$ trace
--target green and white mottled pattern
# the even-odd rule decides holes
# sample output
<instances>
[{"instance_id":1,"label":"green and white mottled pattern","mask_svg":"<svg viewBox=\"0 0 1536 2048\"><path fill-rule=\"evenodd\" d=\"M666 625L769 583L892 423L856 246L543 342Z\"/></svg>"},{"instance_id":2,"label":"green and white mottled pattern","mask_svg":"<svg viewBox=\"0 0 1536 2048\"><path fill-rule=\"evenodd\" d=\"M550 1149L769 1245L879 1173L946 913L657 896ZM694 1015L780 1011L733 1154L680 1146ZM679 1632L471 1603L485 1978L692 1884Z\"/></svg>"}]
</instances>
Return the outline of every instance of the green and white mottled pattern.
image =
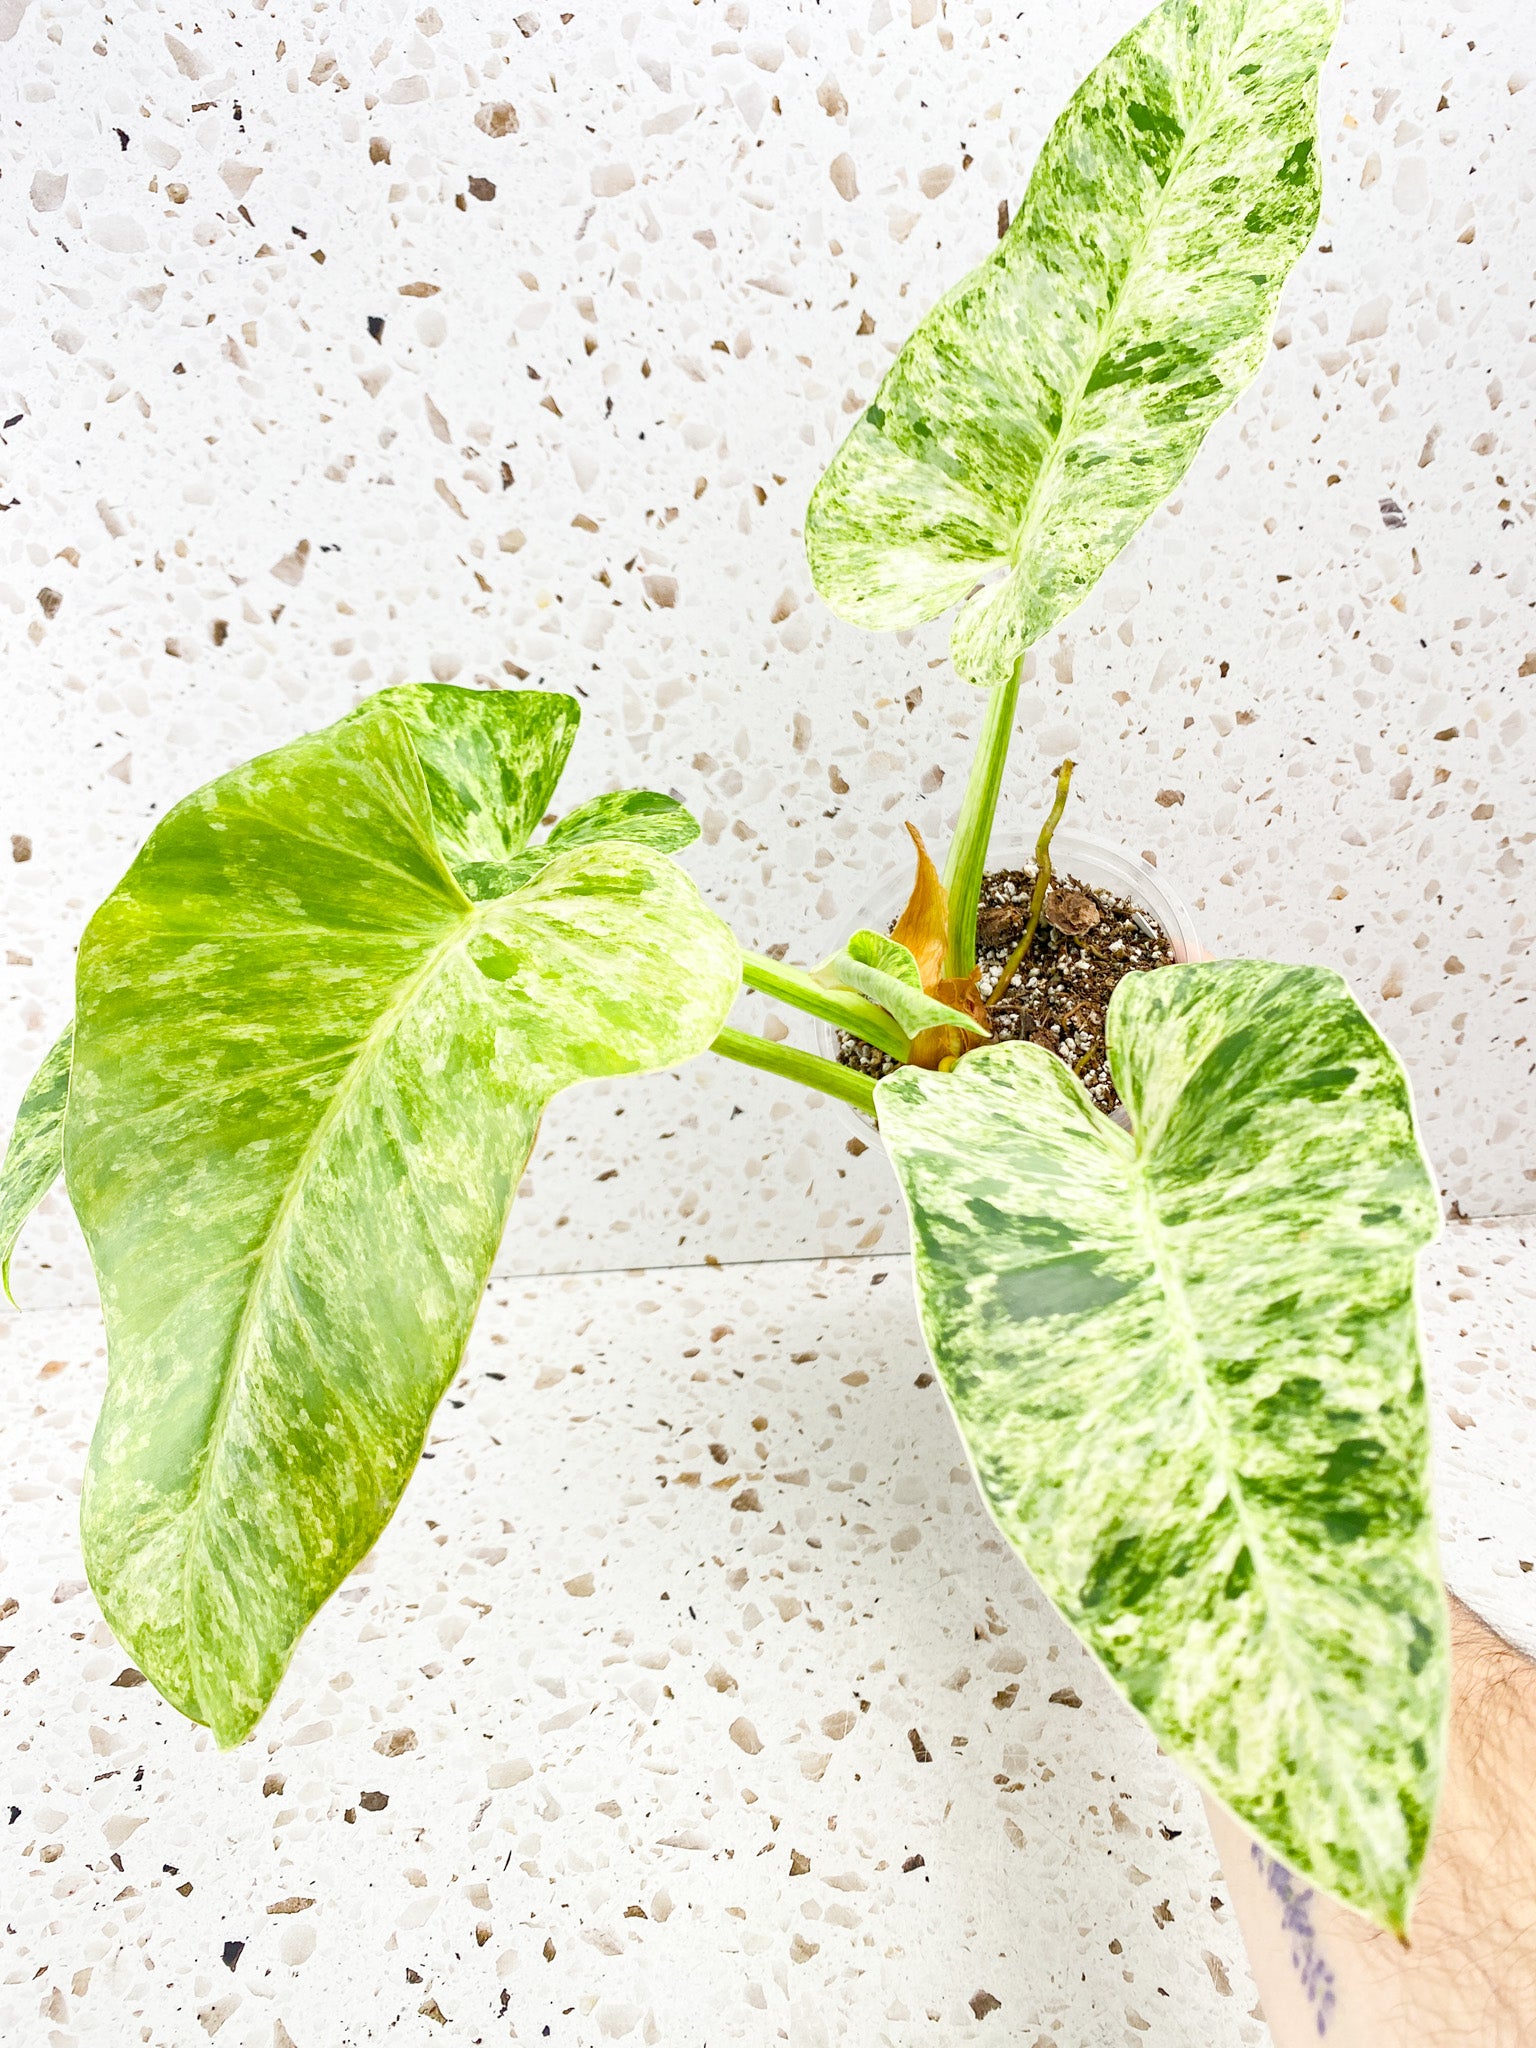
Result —
<instances>
[{"instance_id":1,"label":"green and white mottled pattern","mask_svg":"<svg viewBox=\"0 0 1536 2048\"><path fill-rule=\"evenodd\" d=\"M602 794L573 809L553 826L544 845L552 852L597 839L621 839L651 846L657 852L676 852L699 837L699 824L679 801L661 793L647 790L626 790Z\"/></svg>"},{"instance_id":2,"label":"green and white mottled pattern","mask_svg":"<svg viewBox=\"0 0 1536 2048\"><path fill-rule=\"evenodd\" d=\"M1444 1608L1428 1489L1428 1433L1414 1299L1415 1255L1436 1233L1438 1213L1401 1068L1335 973L1231 960L1125 978L1108 1011L1110 1066L1137 1129L1134 1139L1102 1115L1061 1060L1029 1044L980 1048L948 1075L907 1069L878 1083L876 1110L911 1212L918 1297L927 1338L990 1507L1011 1542L1165 1747L1295 1870L1390 1927L1402 1928L1429 1831L1440 1770L1447 1667Z\"/></svg>"},{"instance_id":3,"label":"green and white mottled pattern","mask_svg":"<svg viewBox=\"0 0 1536 2048\"><path fill-rule=\"evenodd\" d=\"M1320 187L1315 138L1316 81L1336 22L1337 0L1164 0L1086 78L1047 138L1012 227L995 252L945 297L912 334L816 489L807 514L806 543L817 590L842 617L873 628L909 627L943 612L1001 566L1005 572L967 605L953 626L952 655L960 674L979 684L1003 681L1024 649L1074 606L1186 470L1209 427L1258 370L1281 285L1317 221Z\"/></svg>"},{"instance_id":4,"label":"green and white mottled pattern","mask_svg":"<svg viewBox=\"0 0 1536 2048\"><path fill-rule=\"evenodd\" d=\"M508 715L486 712L487 693L446 684L411 684L375 694L352 716L368 722L383 703L406 725L426 781L437 845L451 871L470 863L505 861L523 852L552 801L575 738L581 713L577 700L559 693L507 692Z\"/></svg>"},{"instance_id":5,"label":"green and white mottled pattern","mask_svg":"<svg viewBox=\"0 0 1536 2048\"><path fill-rule=\"evenodd\" d=\"M740 987L738 946L675 863L634 841L595 840L555 853L517 894L473 904L450 871L458 855L514 857L548 802L578 711L569 698L447 690L385 691L347 719L224 776L171 811L90 925L81 946L73 1078L63 1146L68 1188L96 1264L108 1324L109 1386L90 1457L81 1516L87 1568L107 1619L143 1670L174 1704L231 1744L255 1724L306 1622L378 1536L418 1458L433 1409L457 1366L543 1106L572 1081L668 1066L709 1046Z\"/></svg>"},{"instance_id":6,"label":"green and white mottled pattern","mask_svg":"<svg viewBox=\"0 0 1536 2048\"><path fill-rule=\"evenodd\" d=\"M473 901L483 901L511 893L533 879L556 853L599 840L621 840L648 846L663 854L679 850L700 836L698 823L680 802L660 793L641 789L606 793L588 801L559 820L539 846L528 846L508 860L472 860L454 868L455 877Z\"/></svg>"},{"instance_id":7,"label":"green and white mottled pattern","mask_svg":"<svg viewBox=\"0 0 1536 2048\"><path fill-rule=\"evenodd\" d=\"M69 1090L73 1034L72 1022L53 1044L28 1085L19 1106L0 1172L0 1285L10 1297L10 1263L22 1226L62 1171L62 1132Z\"/></svg>"},{"instance_id":8,"label":"green and white mottled pattern","mask_svg":"<svg viewBox=\"0 0 1536 2048\"><path fill-rule=\"evenodd\" d=\"M910 1038L926 1029L953 1027L960 1019L952 1007L923 992L919 964L908 947L887 936L865 929L853 933L843 949L818 970L819 977L833 986L852 990L886 1011ZM985 1036L984 1028L967 1019L968 1027Z\"/></svg>"}]
</instances>

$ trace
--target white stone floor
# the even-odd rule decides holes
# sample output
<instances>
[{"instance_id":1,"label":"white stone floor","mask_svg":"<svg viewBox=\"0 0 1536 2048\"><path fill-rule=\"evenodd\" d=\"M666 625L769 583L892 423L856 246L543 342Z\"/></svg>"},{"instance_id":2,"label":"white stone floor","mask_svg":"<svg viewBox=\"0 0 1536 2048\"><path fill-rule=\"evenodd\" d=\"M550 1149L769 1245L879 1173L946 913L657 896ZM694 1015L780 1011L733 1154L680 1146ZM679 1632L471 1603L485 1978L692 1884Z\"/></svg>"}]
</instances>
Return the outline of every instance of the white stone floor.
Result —
<instances>
[{"instance_id":1,"label":"white stone floor","mask_svg":"<svg viewBox=\"0 0 1536 2048\"><path fill-rule=\"evenodd\" d=\"M362 2043L732 2044L1230 2048L1267 2041L1198 1801L1100 1677L985 1519L919 1343L904 1261L876 1257L495 1282L465 1364L396 1522L306 1638L267 1723L227 1755L133 1682L82 1581L75 1498L105 1363L94 1311L19 1313L0 1323L0 1374L12 1393L0 1481L1 1823L0 2039L9 2047L346 2048ZM1455 1225L1429 1258L1425 1292L1448 1578L1487 1616L1535 1648L1536 1228Z\"/></svg>"}]
</instances>

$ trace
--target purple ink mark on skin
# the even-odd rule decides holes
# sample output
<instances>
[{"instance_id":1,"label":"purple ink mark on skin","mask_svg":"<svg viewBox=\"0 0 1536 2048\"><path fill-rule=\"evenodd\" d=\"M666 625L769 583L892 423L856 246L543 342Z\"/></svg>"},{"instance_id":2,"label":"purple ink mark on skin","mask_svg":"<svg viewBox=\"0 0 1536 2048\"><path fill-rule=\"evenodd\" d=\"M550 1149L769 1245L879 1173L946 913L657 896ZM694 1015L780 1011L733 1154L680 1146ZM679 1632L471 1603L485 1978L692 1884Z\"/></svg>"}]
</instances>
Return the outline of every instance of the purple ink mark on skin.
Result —
<instances>
[{"instance_id":1,"label":"purple ink mark on skin","mask_svg":"<svg viewBox=\"0 0 1536 2048\"><path fill-rule=\"evenodd\" d=\"M1265 1852L1256 1843L1251 1845L1251 1857L1263 1875L1268 1889L1281 1907L1282 1930L1289 1936L1291 1961L1315 2017L1317 2036L1325 2037L1337 2004L1334 1973L1323 1957L1310 1909L1316 1895L1313 1887L1300 1885L1288 1867Z\"/></svg>"}]
</instances>

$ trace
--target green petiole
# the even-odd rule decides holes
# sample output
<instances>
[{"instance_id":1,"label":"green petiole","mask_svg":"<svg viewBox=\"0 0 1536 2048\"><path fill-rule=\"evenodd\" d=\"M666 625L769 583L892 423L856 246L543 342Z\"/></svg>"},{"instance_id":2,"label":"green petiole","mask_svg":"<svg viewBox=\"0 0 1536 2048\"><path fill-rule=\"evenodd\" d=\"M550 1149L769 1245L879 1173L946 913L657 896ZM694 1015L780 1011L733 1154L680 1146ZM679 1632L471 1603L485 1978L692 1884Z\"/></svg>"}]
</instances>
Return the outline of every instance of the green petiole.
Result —
<instances>
[{"instance_id":1,"label":"green petiole","mask_svg":"<svg viewBox=\"0 0 1536 2048\"><path fill-rule=\"evenodd\" d=\"M1023 665L1021 656L1007 679L992 686L987 702L982 730L970 770L955 835L949 849L943 874L950 908L946 971L951 978L967 975L975 968L975 926L979 897L1012 730Z\"/></svg>"},{"instance_id":2,"label":"green petiole","mask_svg":"<svg viewBox=\"0 0 1536 2048\"><path fill-rule=\"evenodd\" d=\"M777 1043L726 1027L713 1042L709 1050L743 1064L770 1072L848 1103L872 1118L876 1115L874 1085L868 1076L818 1055L781 1043Z\"/></svg>"},{"instance_id":3,"label":"green petiole","mask_svg":"<svg viewBox=\"0 0 1536 2048\"><path fill-rule=\"evenodd\" d=\"M906 1062L910 1053L910 1039L888 1013L870 1001L849 991L827 987L807 970L746 951L742 957L742 976L746 985L759 992L785 1002L858 1037L900 1062Z\"/></svg>"}]
</instances>

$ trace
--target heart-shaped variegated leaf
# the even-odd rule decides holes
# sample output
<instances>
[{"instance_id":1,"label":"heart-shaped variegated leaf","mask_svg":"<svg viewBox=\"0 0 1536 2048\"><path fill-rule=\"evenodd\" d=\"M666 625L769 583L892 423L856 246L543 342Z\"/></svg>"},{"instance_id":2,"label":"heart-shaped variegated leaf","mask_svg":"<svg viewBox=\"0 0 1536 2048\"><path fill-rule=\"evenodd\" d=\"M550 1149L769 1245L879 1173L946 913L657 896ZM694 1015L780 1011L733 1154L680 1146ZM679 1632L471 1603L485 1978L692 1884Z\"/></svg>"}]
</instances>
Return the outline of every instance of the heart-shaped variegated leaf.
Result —
<instances>
[{"instance_id":1,"label":"heart-shaped variegated leaf","mask_svg":"<svg viewBox=\"0 0 1536 2048\"><path fill-rule=\"evenodd\" d=\"M926 1335L987 1499L1004 1532L1164 1745L1295 1870L1390 1927L1401 1929L1430 1828L1440 1767L1446 1682L1445 1612L1428 1491L1428 1435L1414 1301L1415 1254L1436 1232L1437 1211L1401 1067L1333 972L1233 961L1172 967L1121 981L1107 1017L1111 1071L1137 1128L1134 1140L1101 1113L1063 1062L1029 1044L981 1048L947 1075L906 1069L878 1084L876 1109L910 1207L918 1294Z\"/></svg>"},{"instance_id":2,"label":"heart-shaped variegated leaf","mask_svg":"<svg viewBox=\"0 0 1536 2048\"><path fill-rule=\"evenodd\" d=\"M81 1517L87 1568L105 1614L142 1669L176 1706L232 1743L258 1719L305 1624L383 1528L418 1458L430 1417L459 1360L543 1106L571 1081L667 1066L709 1046L740 984L738 947L676 864L641 843L597 839L558 852L517 892L474 903L454 879L459 859L516 859L551 796L577 714L568 698L426 688L382 692L351 717L222 777L169 813L89 927L80 951L74 1061L63 1148L68 1188L97 1266L109 1335L109 1387L90 1456Z\"/></svg>"},{"instance_id":3,"label":"heart-shaped variegated leaf","mask_svg":"<svg viewBox=\"0 0 1536 2048\"><path fill-rule=\"evenodd\" d=\"M1047 138L1014 223L996 251L940 303L910 337L817 488L807 514L806 543L817 589L844 618L874 628L910 627L949 608L1000 567L1004 573L966 606L953 627L952 656L961 674L981 684L1006 678L1021 653L1077 602L1186 470L1208 428L1257 371L1281 285L1316 224L1320 191L1314 132L1317 75L1332 34L1338 0L1165 0L1088 75Z\"/></svg>"},{"instance_id":4,"label":"heart-shaped variegated leaf","mask_svg":"<svg viewBox=\"0 0 1536 2048\"><path fill-rule=\"evenodd\" d=\"M71 1023L55 1041L25 1091L9 1139L0 1176L0 1284L10 1296L10 1263L21 1227L62 1171L62 1133L69 1088L73 1035Z\"/></svg>"},{"instance_id":5,"label":"heart-shaped variegated leaf","mask_svg":"<svg viewBox=\"0 0 1536 2048\"><path fill-rule=\"evenodd\" d=\"M957 1011L923 991L918 963L910 949L889 937L867 929L855 932L844 947L818 970L818 977L832 987L849 989L884 1009L910 1038L927 1029L949 1029L958 1023Z\"/></svg>"}]
</instances>

